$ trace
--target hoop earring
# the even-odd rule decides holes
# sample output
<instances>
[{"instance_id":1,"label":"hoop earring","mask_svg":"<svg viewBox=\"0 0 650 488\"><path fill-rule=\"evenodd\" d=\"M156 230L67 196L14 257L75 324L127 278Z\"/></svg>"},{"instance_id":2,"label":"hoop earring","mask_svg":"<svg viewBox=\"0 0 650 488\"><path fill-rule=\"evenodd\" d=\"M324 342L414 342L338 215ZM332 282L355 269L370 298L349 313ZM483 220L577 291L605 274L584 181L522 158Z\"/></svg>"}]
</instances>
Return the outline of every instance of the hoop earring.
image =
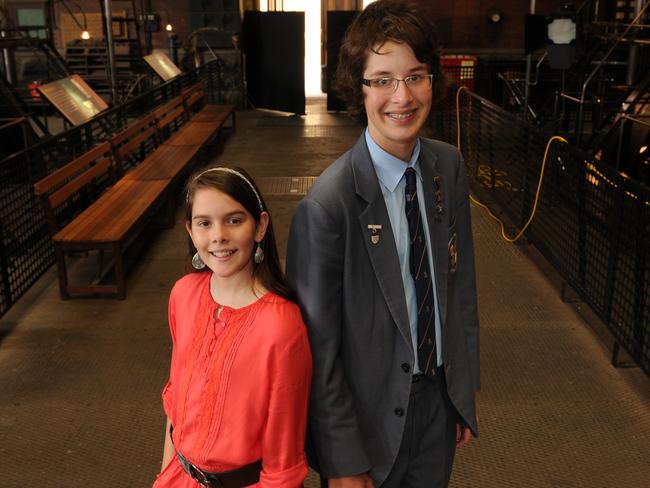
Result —
<instances>
[{"instance_id":1,"label":"hoop earring","mask_svg":"<svg viewBox=\"0 0 650 488\"><path fill-rule=\"evenodd\" d=\"M201 258L198 252L198 250L193 256L191 262L192 266L197 270L199 270L204 269L206 265Z\"/></svg>"},{"instance_id":2,"label":"hoop earring","mask_svg":"<svg viewBox=\"0 0 650 488\"><path fill-rule=\"evenodd\" d=\"M255 252L254 255L254 263L256 264L260 264L263 262L264 258L265 257L264 252L261 246L261 243L257 243L257 247Z\"/></svg>"}]
</instances>

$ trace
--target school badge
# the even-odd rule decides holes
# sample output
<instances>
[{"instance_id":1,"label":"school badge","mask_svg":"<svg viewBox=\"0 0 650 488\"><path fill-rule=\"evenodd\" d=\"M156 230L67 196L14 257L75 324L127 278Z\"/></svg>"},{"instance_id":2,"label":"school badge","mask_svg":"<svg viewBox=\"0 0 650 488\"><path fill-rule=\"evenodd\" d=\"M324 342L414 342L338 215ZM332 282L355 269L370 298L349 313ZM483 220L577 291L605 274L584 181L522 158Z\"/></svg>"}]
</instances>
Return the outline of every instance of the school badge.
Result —
<instances>
[{"instance_id":1,"label":"school badge","mask_svg":"<svg viewBox=\"0 0 650 488\"><path fill-rule=\"evenodd\" d=\"M382 229L382 225L375 224L371 224L366 227L371 230L371 234L370 238L373 245L375 245L379 244L380 240L380 232L378 232Z\"/></svg>"}]
</instances>

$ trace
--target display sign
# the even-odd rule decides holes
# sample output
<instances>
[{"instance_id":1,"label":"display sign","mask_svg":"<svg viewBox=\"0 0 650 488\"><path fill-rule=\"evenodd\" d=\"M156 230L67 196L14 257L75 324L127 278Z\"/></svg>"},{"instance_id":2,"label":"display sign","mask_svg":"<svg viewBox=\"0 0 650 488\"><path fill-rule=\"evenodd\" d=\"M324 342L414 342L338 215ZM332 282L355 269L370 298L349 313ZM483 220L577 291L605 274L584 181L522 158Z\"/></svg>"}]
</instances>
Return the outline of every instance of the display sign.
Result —
<instances>
[{"instance_id":1,"label":"display sign","mask_svg":"<svg viewBox=\"0 0 650 488\"><path fill-rule=\"evenodd\" d=\"M182 74L181 70L177 67L165 53L159 52L150 55L144 56L144 59L163 81L168 81L181 74Z\"/></svg>"},{"instance_id":2,"label":"display sign","mask_svg":"<svg viewBox=\"0 0 650 488\"><path fill-rule=\"evenodd\" d=\"M38 87L38 89L49 102L53 104L58 111L72 124L76 126L83 124L104 110L108 109L107 103L89 87L79 75L76 74Z\"/></svg>"}]
</instances>

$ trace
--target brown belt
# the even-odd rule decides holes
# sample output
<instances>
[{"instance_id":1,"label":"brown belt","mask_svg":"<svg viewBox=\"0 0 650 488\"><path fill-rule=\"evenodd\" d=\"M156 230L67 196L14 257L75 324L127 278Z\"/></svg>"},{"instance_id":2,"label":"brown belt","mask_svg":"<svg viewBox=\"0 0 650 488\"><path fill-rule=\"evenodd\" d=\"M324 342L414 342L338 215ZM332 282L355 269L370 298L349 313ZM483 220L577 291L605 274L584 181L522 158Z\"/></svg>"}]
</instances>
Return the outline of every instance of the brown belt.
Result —
<instances>
[{"instance_id":1,"label":"brown belt","mask_svg":"<svg viewBox=\"0 0 650 488\"><path fill-rule=\"evenodd\" d=\"M176 454L180 464L190 477L196 481L202 486L208 488L241 488L252 485L258 482L262 468L262 463L261 459L249 464L233 470L222 472L207 472L196 466L188 460L176 449ZM173 445L173 426L170 424L169 434Z\"/></svg>"},{"instance_id":2,"label":"brown belt","mask_svg":"<svg viewBox=\"0 0 650 488\"><path fill-rule=\"evenodd\" d=\"M203 487L214 488L240 488L255 484L259 481L262 464L261 460L249 464L234 470L214 473L205 471L197 467L183 456L180 452L176 451L176 453L179 463L188 474Z\"/></svg>"}]
</instances>

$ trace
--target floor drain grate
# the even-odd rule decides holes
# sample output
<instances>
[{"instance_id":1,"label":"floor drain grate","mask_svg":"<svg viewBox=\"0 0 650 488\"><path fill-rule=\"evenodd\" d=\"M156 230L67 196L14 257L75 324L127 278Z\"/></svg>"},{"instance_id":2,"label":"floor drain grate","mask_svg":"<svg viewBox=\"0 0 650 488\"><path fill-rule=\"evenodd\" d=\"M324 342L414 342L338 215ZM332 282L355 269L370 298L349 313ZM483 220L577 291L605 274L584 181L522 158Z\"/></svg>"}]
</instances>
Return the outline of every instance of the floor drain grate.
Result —
<instances>
[{"instance_id":1,"label":"floor drain grate","mask_svg":"<svg viewBox=\"0 0 650 488\"><path fill-rule=\"evenodd\" d=\"M259 184L260 190L264 196L291 195L306 195L317 177L266 177L259 179Z\"/></svg>"}]
</instances>

